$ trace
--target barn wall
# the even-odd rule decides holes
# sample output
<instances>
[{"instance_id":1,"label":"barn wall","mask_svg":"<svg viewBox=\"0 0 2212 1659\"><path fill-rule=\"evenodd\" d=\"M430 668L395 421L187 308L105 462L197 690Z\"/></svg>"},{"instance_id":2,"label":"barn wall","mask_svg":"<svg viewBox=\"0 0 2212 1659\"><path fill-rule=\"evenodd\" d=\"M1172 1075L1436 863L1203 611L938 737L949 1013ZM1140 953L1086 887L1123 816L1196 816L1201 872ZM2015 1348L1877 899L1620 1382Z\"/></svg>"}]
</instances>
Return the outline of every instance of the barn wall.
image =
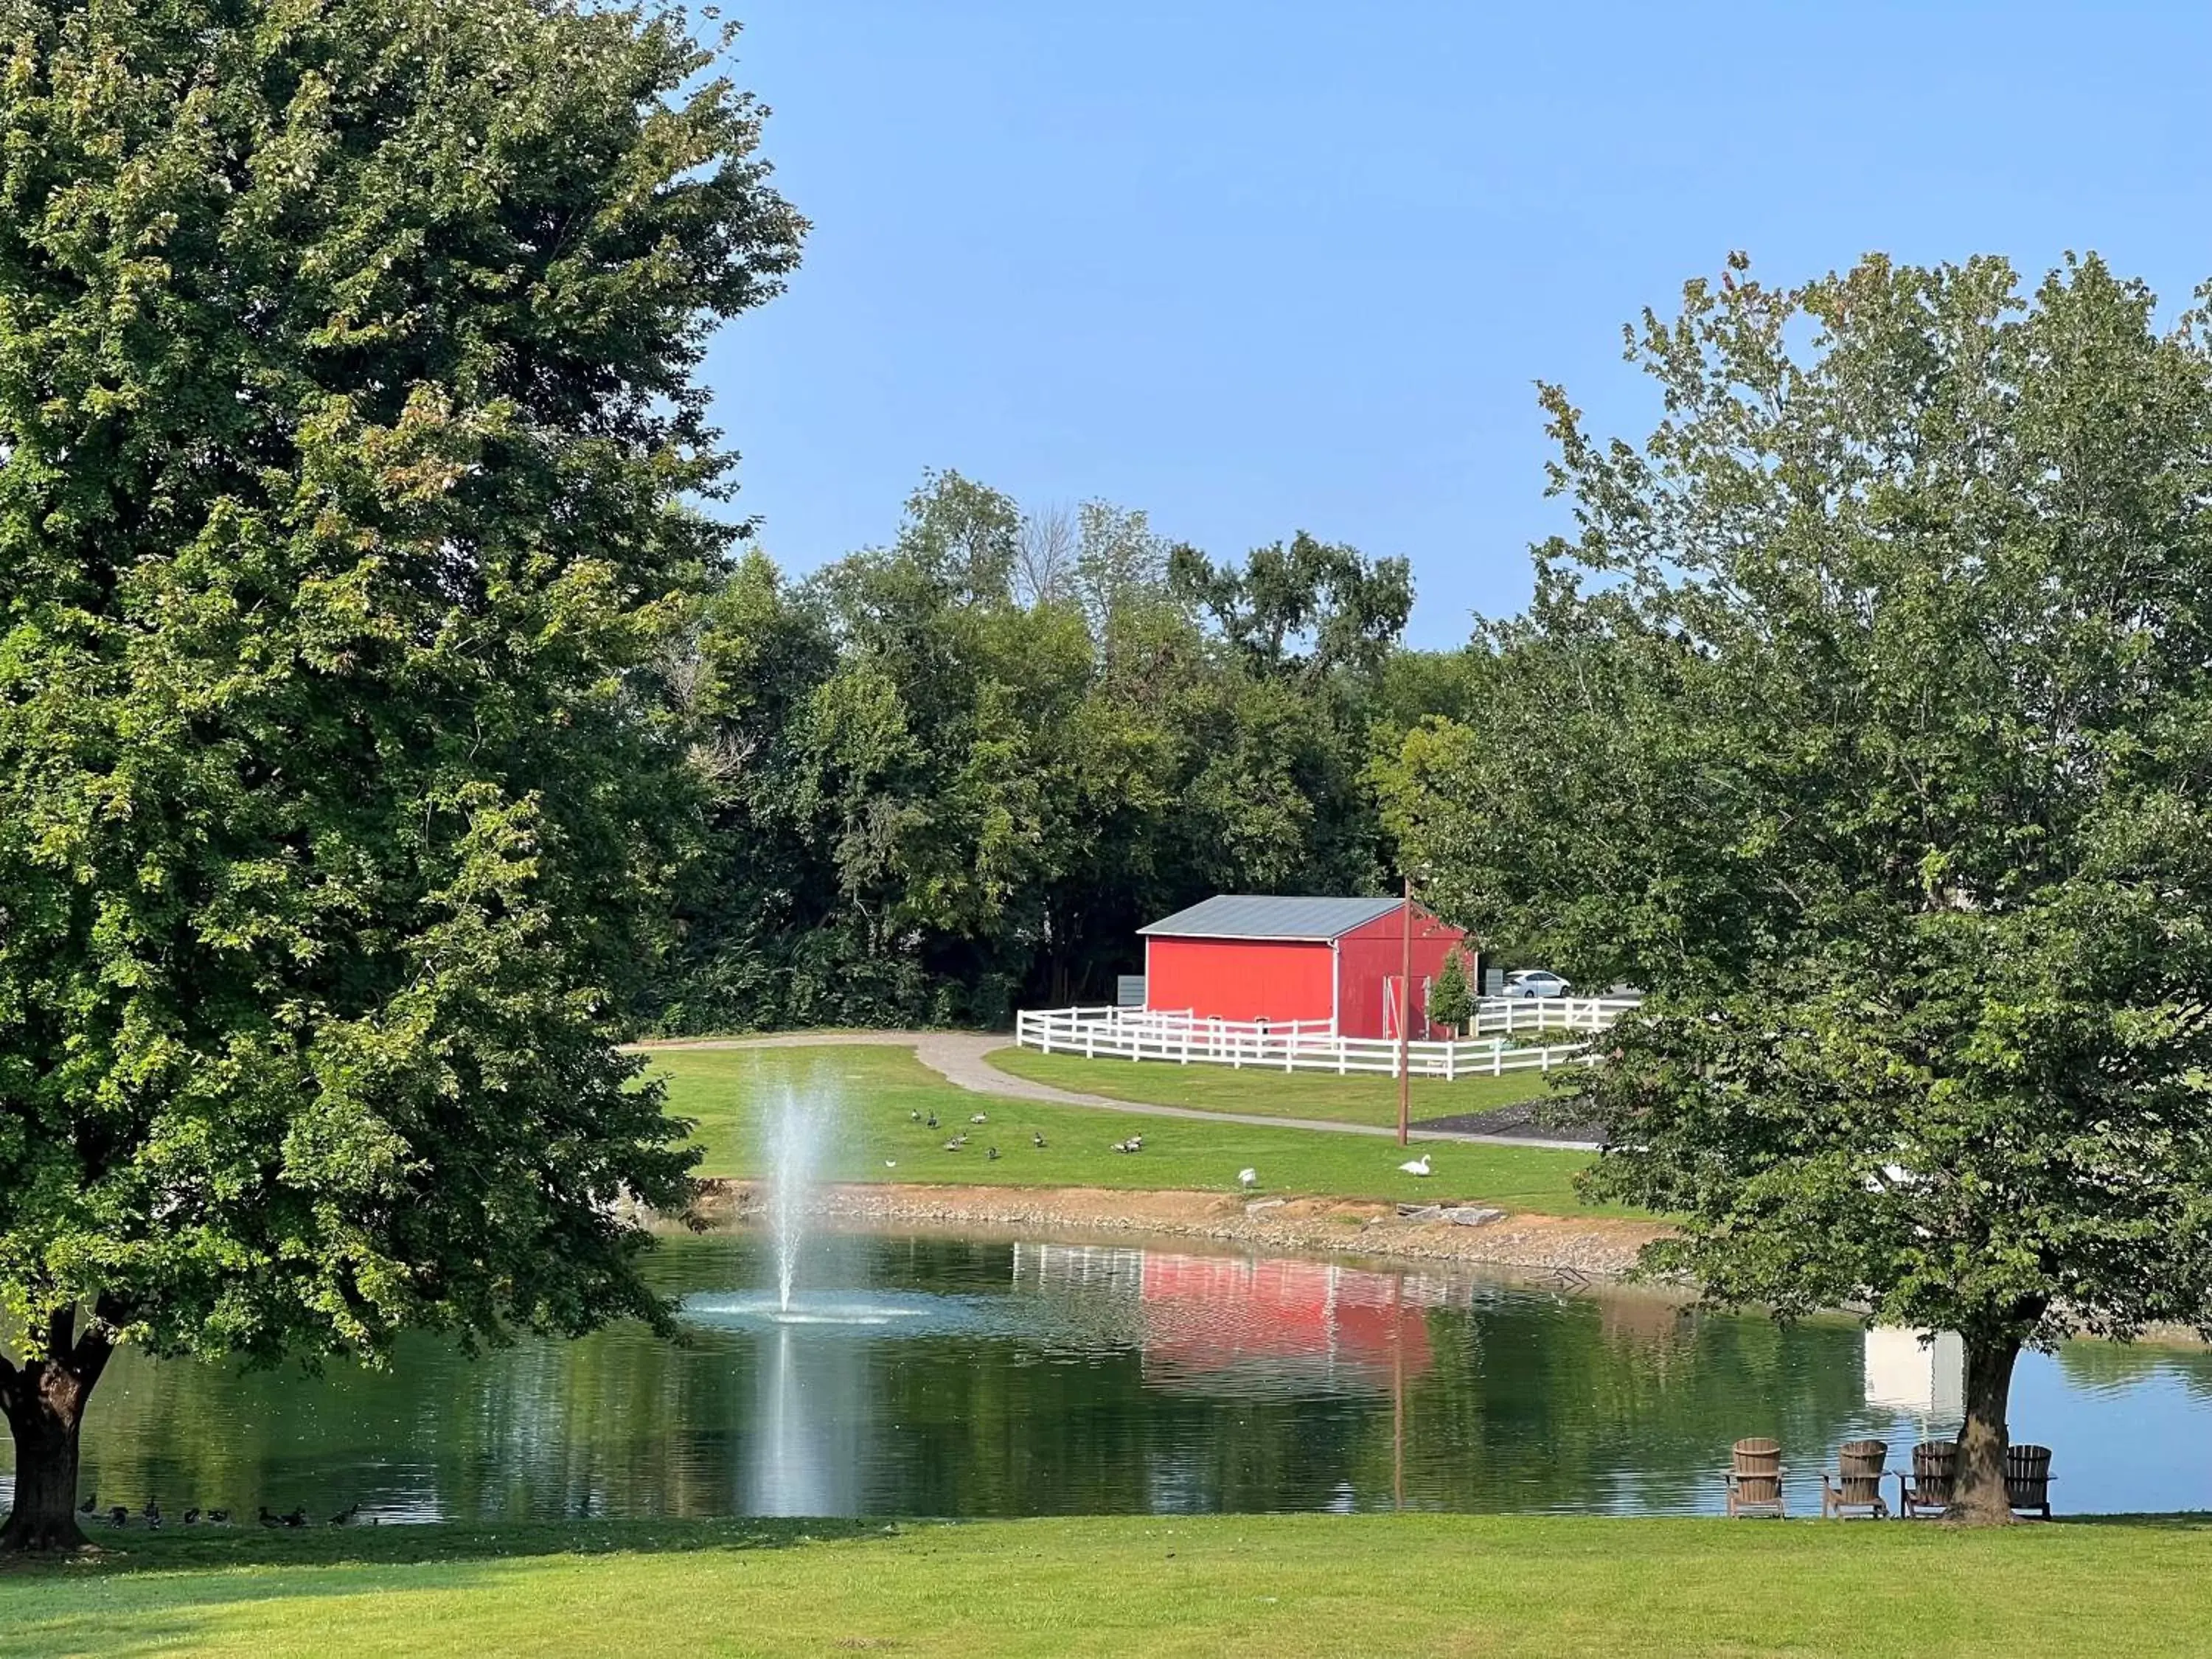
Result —
<instances>
[{"instance_id":1,"label":"barn wall","mask_svg":"<svg viewBox=\"0 0 2212 1659\"><path fill-rule=\"evenodd\" d=\"M1147 940L1146 1006L1158 1011L1192 1011L1196 1017L1237 1020L1328 1020L1332 1012L1333 954L1328 944L1297 941L1156 938Z\"/></svg>"},{"instance_id":2,"label":"barn wall","mask_svg":"<svg viewBox=\"0 0 2212 1659\"><path fill-rule=\"evenodd\" d=\"M1402 923L1399 912L1394 911L1345 935L1339 942L1340 969L1339 1033L1346 1036L1382 1037L1397 1035L1385 1024L1384 986L1399 976L1403 958ZM1413 969L1414 985L1413 1036L1423 1040L1431 1035L1426 1024L1425 987L1440 971L1448 952L1465 941L1464 931L1443 924L1418 904L1413 915ZM1479 964L1470 960L1469 967L1480 986Z\"/></svg>"}]
</instances>

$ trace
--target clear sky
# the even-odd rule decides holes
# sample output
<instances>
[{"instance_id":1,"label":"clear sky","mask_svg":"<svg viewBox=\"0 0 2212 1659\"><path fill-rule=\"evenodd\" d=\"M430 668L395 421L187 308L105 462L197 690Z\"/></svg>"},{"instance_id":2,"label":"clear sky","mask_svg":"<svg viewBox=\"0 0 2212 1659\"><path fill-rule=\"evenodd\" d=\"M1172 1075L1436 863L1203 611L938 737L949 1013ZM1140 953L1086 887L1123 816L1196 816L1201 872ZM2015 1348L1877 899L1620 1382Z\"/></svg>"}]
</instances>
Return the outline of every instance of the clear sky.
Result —
<instances>
[{"instance_id":1,"label":"clear sky","mask_svg":"<svg viewBox=\"0 0 2212 1659\"><path fill-rule=\"evenodd\" d=\"M1877 248L1916 261L2001 252L2033 277L2069 249L2096 249L2177 307L2212 272L2212 7L2003 5L1308 3L1285 0L727 0L745 21L733 74L774 106L766 149L815 233L787 295L724 331L708 364L721 424L744 456L741 509L761 517L763 545L794 570L886 538L925 467L957 467L1032 506L1097 496L1150 511L1156 528L1224 556L1301 529L1413 562L1416 644L1456 644L1473 611L1510 612L1528 595L1527 545L1563 517L1542 495L1546 448L1532 383L1560 380L1600 427L1643 431L1650 405L1620 352L1620 325L1741 246L1767 280L1796 280Z\"/></svg>"}]
</instances>

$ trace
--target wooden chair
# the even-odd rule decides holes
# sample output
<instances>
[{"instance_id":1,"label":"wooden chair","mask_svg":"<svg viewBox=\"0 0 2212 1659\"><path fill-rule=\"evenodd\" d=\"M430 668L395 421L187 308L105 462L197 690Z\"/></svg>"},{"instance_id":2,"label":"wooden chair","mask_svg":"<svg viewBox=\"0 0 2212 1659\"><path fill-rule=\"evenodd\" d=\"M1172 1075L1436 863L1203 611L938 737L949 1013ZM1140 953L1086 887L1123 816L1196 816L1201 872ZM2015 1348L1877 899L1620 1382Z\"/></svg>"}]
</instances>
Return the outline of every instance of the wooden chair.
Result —
<instances>
[{"instance_id":1,"label":"wooden chair","mask_svg":"<svg viewBox=\"0 0 2212 1659\"><path fill-rule=\"evenodd\" d=\"M1945 1514L1952 1501L1956 1479L1957 1449L1955 1441L1923 1442L1913 1447L1911 1479L1902 1471L1894 1473L1899 1492L1899 1515L1906 1519Z\"/></svg>"},{"instance_id":2,"label":"wooden chair","mask_svg":"<svg viewBox=\"0 0 2212 1659\"><path fill-rule=\"evenodd\" d=\"M1881 1492L1887 1449L1885 1442L1869 1439L1844 1443L1838 1450L1839 1469L1832 1477L1824 1470L1822 1503L1824 1517L1842 1518L1847 1511L1863 1514L1869 1518L1886 1518L1891 1511Z\"/></svg>"},{"instance_id":3,"label":"wooden chair","mask_svg":"<svg viewBox=\"0 0 2212 1659\"><path fill-rule=\"evenodd\" d=\"M1782 1487L1782 1468L1778 1442L1767 1438L1747 1438L1736 1442L1732 1449L1732 1466L1726 1476L1726 1513L1730 1518L1753 1516L1784 1518L1785 1513Z\"/></svg>"},{"instance_id":4,"label":"wooden chair","mask_svg":"<svg viewBox=\"0 0 2212 1659\"><path fill-rule=\"evenodd\" d=\"M2008 1447L2005 1460L2005 1476L2008 1504L2014 1512L2032 1511L2048 1521L2051 1515L2049 1492L2051 1449L2041 1445L2018 1444Z\"/></svg>"}]
</instances>

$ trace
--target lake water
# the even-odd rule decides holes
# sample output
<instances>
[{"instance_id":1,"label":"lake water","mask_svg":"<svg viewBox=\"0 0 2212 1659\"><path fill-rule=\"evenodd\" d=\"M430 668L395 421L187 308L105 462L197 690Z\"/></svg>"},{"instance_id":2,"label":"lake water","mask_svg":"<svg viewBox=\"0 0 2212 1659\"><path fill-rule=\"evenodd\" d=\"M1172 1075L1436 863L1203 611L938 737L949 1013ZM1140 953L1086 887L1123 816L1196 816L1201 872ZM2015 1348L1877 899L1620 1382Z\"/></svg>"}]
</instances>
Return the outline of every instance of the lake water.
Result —
<instances>
[{"instance_id":1,"label":"lake water","mask_svg":"<svg viewBox=\"0 0 2212 1659\"><path fill-rule=\"evenodd\" d=\"M1957 1381L1919 1350L1835 1318L1780 1330L1764 1319L1695 1314L1636 1290L1565 1291L1457 1272L1401 1271L1139 1246L853 1234L810 1243L793 1323L776 1321L760 1242L746 1235L669 1238L655 1267L665 1288L688 1297L691 1341L678 1347L629 1328L574 1342L533 1341L474 1362L436 1341L410 1341L387 1373L336 1368L319 1377L120 1357L97 1395L86 1441L85 1483L106 1502L331 1511L355 1502L386 1521L592 1515L716 1516L745 1513L976 1516L1392 1509L1665 1513L1716 1511L1729 1443L1751 1433L1778 1437L1792 1469L1792 1511L1818 1513L1816 1474L1845 1438L1887 1438L1894 1468L1915 1440L1954 1431ZM2212 1352L2081 1343L2023 1361L2014 1394L2014 1437L2051 1444L2061 1510L2168 1510L2212 1505Z\"/></svg>"}]
</instances>

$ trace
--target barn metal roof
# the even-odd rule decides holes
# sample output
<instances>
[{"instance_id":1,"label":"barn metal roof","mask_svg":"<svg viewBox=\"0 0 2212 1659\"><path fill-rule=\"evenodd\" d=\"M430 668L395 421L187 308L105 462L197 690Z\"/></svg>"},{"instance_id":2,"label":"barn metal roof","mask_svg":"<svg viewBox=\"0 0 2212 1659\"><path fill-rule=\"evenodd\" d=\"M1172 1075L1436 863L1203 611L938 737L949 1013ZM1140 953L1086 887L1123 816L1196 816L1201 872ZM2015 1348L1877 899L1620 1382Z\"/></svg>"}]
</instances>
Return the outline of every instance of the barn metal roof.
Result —
<instances>
[{"instance_id":1,"label":"barn metal roof","mask_svg":"<svg viewBox=\"0 0 2212 1659\"><path fill-rule=\"evenodd\" d=\"M1137 930L1141 936L1333 940L1399 908L1401 900L1390 898L1218 895Z\"/></svg>"}]
</instances>

